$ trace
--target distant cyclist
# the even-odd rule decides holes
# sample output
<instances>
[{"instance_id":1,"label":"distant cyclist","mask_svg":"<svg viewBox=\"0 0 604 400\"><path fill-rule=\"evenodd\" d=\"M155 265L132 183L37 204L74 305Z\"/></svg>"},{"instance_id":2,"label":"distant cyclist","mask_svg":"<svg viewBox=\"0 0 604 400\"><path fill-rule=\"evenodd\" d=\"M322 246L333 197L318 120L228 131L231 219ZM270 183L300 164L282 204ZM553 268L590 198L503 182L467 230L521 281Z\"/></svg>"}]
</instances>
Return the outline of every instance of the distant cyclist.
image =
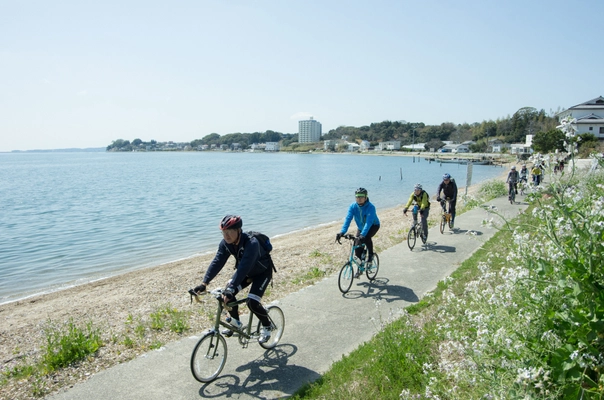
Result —
<instances>
[{"instance_id":1,"label":"distant cyclist","mask_svg":"<svg viewBox=\"0 0 604 400\"><path fill-rule=\"evenodd\" d=\"M415 185L414 190L410 196L408 201L403 211L405 216L408 210L414 200L418 205L419 209L419 213L421 217L422 228L423 232L423 240L426 241L428 234L428 219L430 207L429 195L423 189L422 185L418 183ZM417 224L417 215L413 215L414 220L414 224Z\"/></svg>"},{"instance_id":2,"label":"distant cyclist","mask_svg":"<svg viewBox=\"0 0 604 400\"><path fill-rule=\"evenodd\" d=\"M521 169L520 172L520 182L527 183L528 179L528 174L529 172L527 168L526 164L523 164Z\"/></svg>"},{"instance_id":3,"label":"distant cyclist","mask_svg":"<svg viewBox=\"0 0 604 400\"><path fill-rule=\"evenodd\" d=\"M508 200L511 200L512 191L514 191L514 194L518 194L517 188L517 184L519 180L519 174L517 170L516 171L516 166L512 166L510 171L508 174L506 181L509 185L508 198Z\"/></svg>"},{"instance_id":4,"label":"distant cyclist","mask_svg":"<svg viewBox=\"0 0 604 400\"><path fill-rule=\"evenodd\" d=\"M338 241L347 231L353 219L354 219L358 229L356 235L355 245L366 244L368 255L367 262L370 263L373 257L373 245L372 238L378 231L380 227L380 222L374 205L369 201L367 189L360 187L355 192L355 201L350 205L340 232L335 236ZM355 254L360 260L363 249L360 247L355 250Z\"/></svg>"},{"instance_id":5,"label":"distant cyclist","mask_svg":"<svg viewBox=\"0 0 604 400\"><path fill-rule=\"evenodd\" d=\"M202 284L194 288L195 293L201 293L205 291L206 287L224 266L231 255L235 258L235 272L229 281L223 295L223 299L225 303L236 301L237 293L251 284L246 305L258 317L262 325L258 342L265 343L270 337L270 324L267 311L260 302L272 278L273 264L269 255L254 237L242 232L242 218L235 215L227 215L222 220L219 226L223 236L215 256L208 268L203 279ZM229 312L232 325L242 329L243 325L239 319L238 306L234 306ZM223 334L230 336L233 332L226 329Z\"/></svg>"},{"instance_id":6,"label":"distant cyclist","mask_svg":"<svg viewBox=\"0 0 604 400\"><path fill-rule=\"evenodd\" d=\"M533 179L534 186L538 186L541 182L542 174L542 170L539 164L540 163L535 163L531 172Z\"/></svg>"},{"instance_id":7,"label":"distant cyclist","mask_svg":"<svg viewBox=\"0 0 604 400\"><path fill-rule=\"evenodd\" d=\"M455 180L450 177L452 176L448 173L443 174L443 181L439 184L436 195L436 199L439 203L442 200L440 194L443 193L444 199L449 198L450 200L450 209L451 219L450 228L453 229L454 225L454 221L456 213L456 202L458 189Z\"/></svg>"}]
</instances>

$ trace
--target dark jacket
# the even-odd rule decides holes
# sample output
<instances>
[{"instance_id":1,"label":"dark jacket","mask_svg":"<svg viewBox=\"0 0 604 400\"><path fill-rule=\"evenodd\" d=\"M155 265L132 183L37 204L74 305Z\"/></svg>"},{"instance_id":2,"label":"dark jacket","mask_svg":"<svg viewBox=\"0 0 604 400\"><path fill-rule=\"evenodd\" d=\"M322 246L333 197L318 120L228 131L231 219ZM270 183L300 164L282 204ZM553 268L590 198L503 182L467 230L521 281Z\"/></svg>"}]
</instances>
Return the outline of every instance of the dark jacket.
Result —
<instances>
[{"instance_id":1,"label":"dark jacket","mask_svg":"<svg viewBox=\"0 0 604 400\"><path fill-rule=\"evenodd\" d=\"M447 184L443 181L439 184L436 195L437 197L450 198L452 202L453 201L456 201L458 189L454 179L450 179L449 184ZM441 191L443 192L444 196L440 196Z\"/></svg>"},{"instance_id":2,"label":"dark jacket","mask_svg":"<svg viewBox=\"0 0 604 400\"><path fill-rule=\"evenodd\" d=\"M238 245L230 245L226 243L224 239L219 244L217 253L208 268L203 281L209 283L222 269L230 256L234 256L236 260L235 272L231 279L229 286L237 288L248 277L253 277L265 271L269 266L268 260L270 256L268 254L254 237L248 236L245 232L241 232L241 236Z\"/></svg>"}]
</instances>

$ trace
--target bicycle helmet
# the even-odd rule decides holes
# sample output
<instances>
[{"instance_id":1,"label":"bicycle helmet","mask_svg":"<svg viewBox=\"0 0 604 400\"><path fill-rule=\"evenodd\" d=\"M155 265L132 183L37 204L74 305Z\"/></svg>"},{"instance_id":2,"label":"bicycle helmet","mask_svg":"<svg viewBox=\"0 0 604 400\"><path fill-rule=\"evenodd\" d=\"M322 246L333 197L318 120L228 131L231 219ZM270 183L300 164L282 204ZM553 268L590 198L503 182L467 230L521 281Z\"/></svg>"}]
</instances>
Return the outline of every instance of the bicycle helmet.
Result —
<instances>
[{"instance_id":1,"label":"bicycle helmet","mask_svg":"<svg viewBox=\"0 0 604 400\"><path fill-rule=\"evenodd\" d=\"M511 169L512 170L516 170L516 166L512 166Z\"/></svg>"},{"instance_id":2,"label":"bicycle helmet","mask_svg":"<svg viewBox=\"0 0 604 400\"><path fill-rule=\"evenodd\" d=\"M367 197L368 193L366 189L361 187L355 191L355 196L358 197Z\"/></svg>"},{"instance_id":3,"label":"bicycle helmet","mask_svg":"<svg viewBox=\"0 0 604 400\"><path fill-rule=\"evenodd\" d=\"M242 221L241 217L234 215L226 215L222 220L220 224L220 228L221 230L232 229L238 229L242 228Z\"/></svg>"},{"instance_id":4,"label":"bicycle helmet","mask_svg":"<svg viewBox=\"0 0 604 400\"><path fill-rule=\"evenodd\" d=\"M422 190L423 188L421 184L417 183L414 187L414 190Z\"/></svg>"},{"instance_id":5,"label":"bicycle helmet","mask_svg":"<svg viewBox=\"0 0 604 400\"><path fill-rule=\"evenodd\" d=\"M449 173L445 173L443 176L443 180L446 180L451 178L451 175Z\"/></svg>"}]
</instances>

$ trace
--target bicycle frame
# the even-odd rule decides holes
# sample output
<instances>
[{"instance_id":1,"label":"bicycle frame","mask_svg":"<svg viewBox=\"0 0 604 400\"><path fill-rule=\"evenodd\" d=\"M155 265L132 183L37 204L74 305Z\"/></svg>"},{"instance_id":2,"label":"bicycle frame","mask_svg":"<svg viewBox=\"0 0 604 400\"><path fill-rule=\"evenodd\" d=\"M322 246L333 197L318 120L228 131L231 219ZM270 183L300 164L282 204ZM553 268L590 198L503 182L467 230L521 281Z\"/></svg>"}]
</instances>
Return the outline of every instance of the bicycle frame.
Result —
<instances>
[{"instance_id":1,"label":"bicycle frame","mask_svg":"<svg viewBox=\"0 0 604 400\"><path fill-rule=\"evenodd\" d=\"M440 201L440 202L442 209L442 213L440 227L440 231L442 235L444 232L444 228L448 225L451 229L451 223L452 215L450 211L451 207L451 198L447 198Z\"/></svg>"},{"instance_id":2,"label":"bicycle frame","mask_svg":"<svg viewBox=\"0 0 604 400\"><path fill-rule=\"evenodd\" d=\"M344 238L351 241L351 249L348 260L341 269L338 278L338 284L341 292L346 294L352 285L354 278L359 278L362 273L365 273L367 277L370 281L373 281L377 275L379 268L379 258L377 254L373 253L371 263L367 263L366 259L367 255L367 247L365 243L358 245L354 245L355 236L351 234L347 234L342 236ZM363 256L359 262L355 257L355 250L359 248L364 248ZM338 243L342 243L338 239ZM357 272L354 273L356 267Z\"/></svg>"},{"instance_id":3,"label":"bicycle frame","mask_svg":"<svg viewBox=\"0 0 604 400\"><path fill-rule=\"evenodd\" d=\"M194 347L190 364L192 373L195 379L204 383L213 381L221 372L226 362L227 354L227 347L225 336L229 337L233 335L225 335L218 329L222 326L237 334L239 342L245 349L251 339L259 337L261 325L260 319L254 331L252 327L254 319L254 314L251 310L247 325L240 329L222 320L223 310L228 310L237 305L245 303L247 299L242 299L225 304L222 297L224 293L222 289L216 289L210 292L217 301L218 305L213 327L205 332ZM259 342L260 346L266 349L274 348L278 343L283 333L285 320L282 310L278 306L272 305L266 308L270 326L271 335L269 341ZM199 302L198 294L191 289L189 293L192 301L193 297Z\"/></svg>"}]
</instances>

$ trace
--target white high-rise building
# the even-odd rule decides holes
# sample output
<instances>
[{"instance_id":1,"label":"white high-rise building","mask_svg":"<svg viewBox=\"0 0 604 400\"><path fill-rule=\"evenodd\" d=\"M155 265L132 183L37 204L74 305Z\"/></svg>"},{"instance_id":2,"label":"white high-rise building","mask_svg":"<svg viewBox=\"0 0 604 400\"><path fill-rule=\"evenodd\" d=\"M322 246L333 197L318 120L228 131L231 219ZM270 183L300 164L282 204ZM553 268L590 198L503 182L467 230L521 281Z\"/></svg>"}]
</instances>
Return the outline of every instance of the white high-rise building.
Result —
<instances>
[{"instance_id":1,"label":"white high-rise building","mask_svg":"<svg viewBox=\"0 0 604 400\"><path fill-rule=\"evenodd\" d=\"M319 142L321 137L322 131L322 125L311 117L307 120L303 120L299 121L299 125L298 140L299 143L308 143Z\"/></svg>"}]
</instances>

